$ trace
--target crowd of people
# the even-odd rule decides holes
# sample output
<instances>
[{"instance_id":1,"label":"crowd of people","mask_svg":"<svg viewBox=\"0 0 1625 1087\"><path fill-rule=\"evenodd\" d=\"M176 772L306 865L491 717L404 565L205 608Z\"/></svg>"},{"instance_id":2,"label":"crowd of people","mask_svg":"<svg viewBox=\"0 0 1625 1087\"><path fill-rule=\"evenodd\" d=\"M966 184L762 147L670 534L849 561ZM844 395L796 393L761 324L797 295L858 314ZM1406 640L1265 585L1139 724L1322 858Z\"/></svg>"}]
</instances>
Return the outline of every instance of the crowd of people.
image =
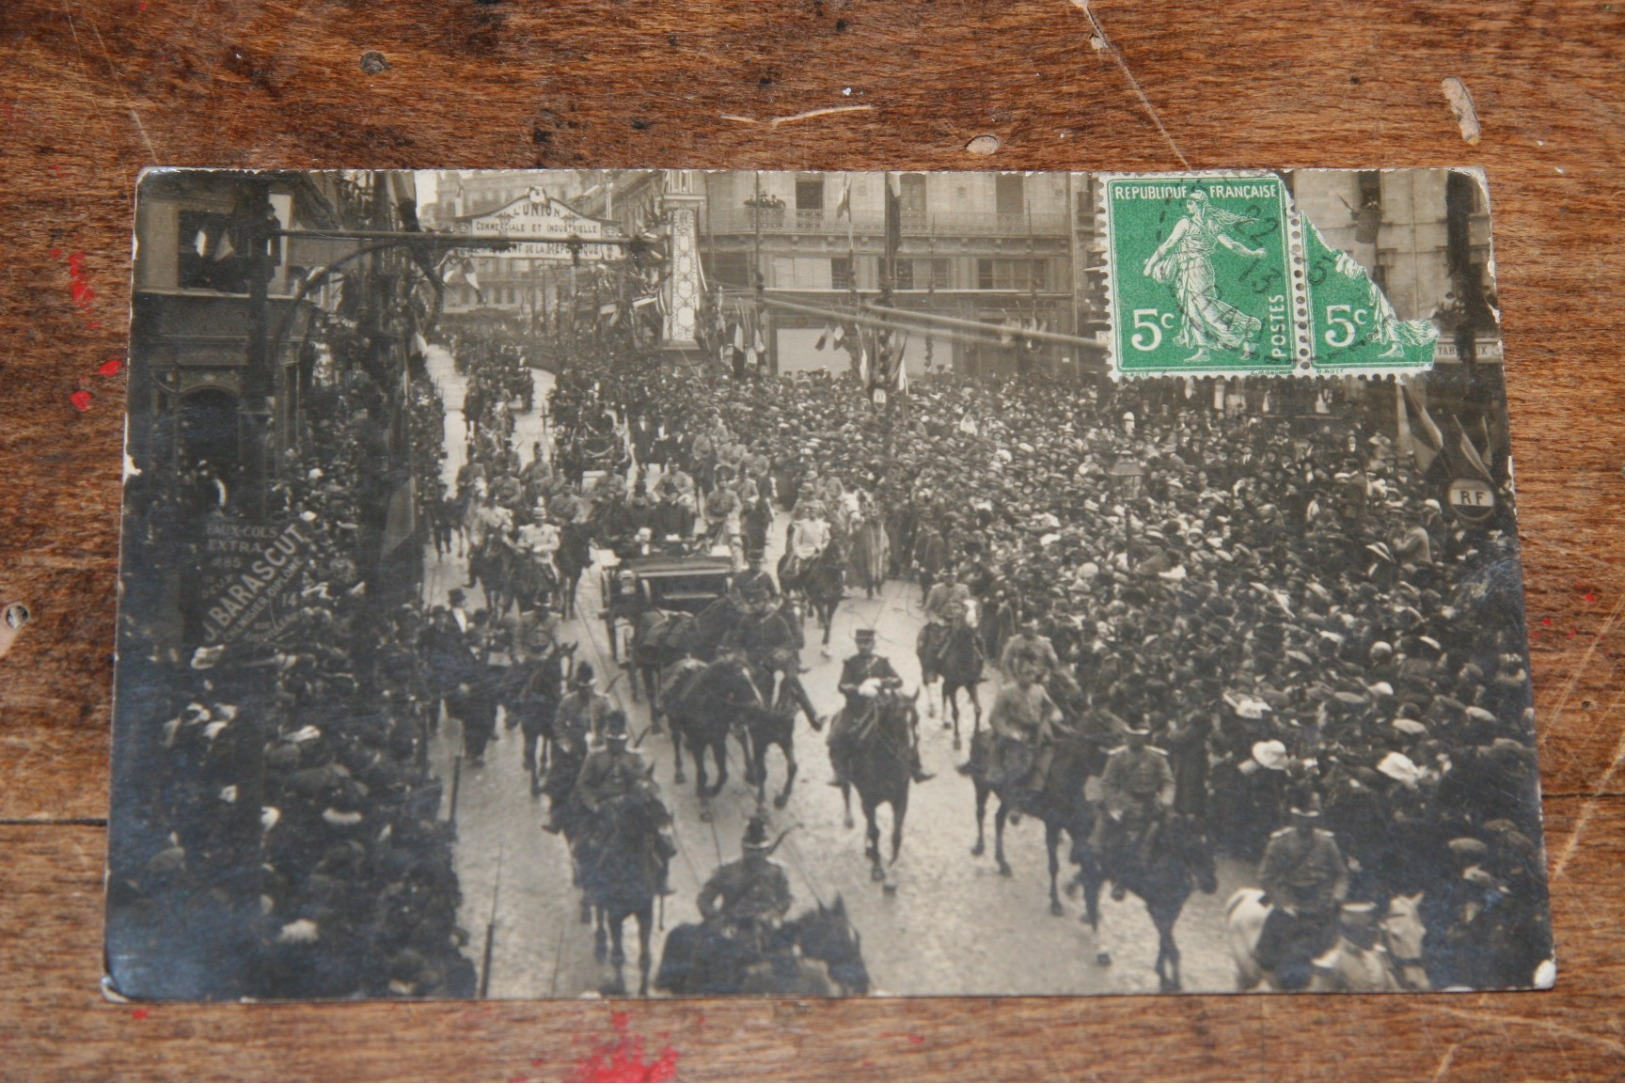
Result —
<instances>
[{"instance_id":1,"label":"crowd of people","mask_svg":"<svg viewBox=\"0 0 1625 1087\"><path fill-rule=\"evenodd\" d=\"M877 507L885 518L894 575L959 586L978 603L984 649L994 662L1017 631L1050 647L1089 707L1150 736L1170 767L1169 807L1202 820L1227 854L1256 861L1297 810L1334 835L1348 872L1338 897L1368 903L1422 891L1429 971L1435 986L1524 985L1549 953L1529 688L1517 580L1495 576L1518 558L1508 503L1481 525L1455 518L1440 505L1445 457L1427 471L1392 440L1394 386L1357 380L1284 390L1278 381L1055 384L1038 377L992 383L950 374L928 376L881 410L852 378L817 371L741 382L727 374L621 361L571 366L555 390L554 412L610 412L634 446L638 463L690 482L699 516L727 489L747 511L770 500L786 511L812 501L829 511ZM662 505L640 473L627 490L603 496L607 508L640 503L646 525Z\"/></svg>"},{"instance_id":2,"label":"crowd of people","mask_svg":"<svg viewBox=\"0 0 1625 1087\"><path fill-rule=\"evenodd\" d=\"M918 581L923 601L974 600L978 639L1004 681L1019 681L1009 650L1017 644L1075 691L1066 711L1112 721L1127 757L1104 775L1113 795L1200 820L1226 854L1256 862L1278 902L1294 895L1293 866L1319 870L1319 897L1366 904L1421 892L1425 965L1434 987L1524 986L1551 953L1519 581L1498 574L1518 559L1507 502L1483 524L1457 519L1438 502L1444 454L1428 473L1391 440L1393 389L1360 379L1284 390L1280 381L1063 383L1032 375L1000 382L933 373L881 408L853 377L814 372L742 381L721 369L679 367L642 352L571 358L548 404L557 429L615 436L629 477L585 488L581 470L513 450L508 385L474 372L494 392L470 422L470 454L456 493L427 500L437 546L465 532L469 557L497 538L561 577L559 553L591 539L628 556L706 533L733 546L739 568L764 549L776 507L798 524L829 518L840 535L879 519L889 575ZM271 502L312 541L299 591L297 652L208 647L177 661L139 621L163 608L129 607L121 688L123 788L140 790L144 820L122 822L114 844L113 921L203 980L202 991L248 995L469 995L475 973L461 949L451 830L437 819L442 784L427 772L427 744L444 702L475 759L496 727L501 681L488 674L492 647L556 646L560 596L550 592L486 613L420 604L391 573L384 393L364 369L318 375L310 419ZM230 512L229 479L202 465L187 488L134 490L130 556L181 569L201 543L200 525ZM428 443L439 401L427 388L412 398L414 446ZM1317 834L1336 844L1337 871L1325 859ZM180 619L194 645L201 617ZM415 474L438 480L438 456ZM1289 822L1308 837L1280 839Z\"/></svg>"},{"instance_id":3,"label":"crowd of people","mask_svg":"<svg viewBox=\"0 0 1625 1087\"><path fill-rule=\"evenodd\" d=\"M112 826L109 931L115 981L145 995L226 998L474 996L476 974L457 924L459 885L452 858L454 831L440 816L443 782L429 771L427 745L436 721L429 656L419 649L423 616L412 571L422 554L410 532L386 552L391 532L386 393L363 367L320 370L297 447L288 450L263 523L290 526L300 572L272 602L270 625L212 645L205 636L210 586L196 584L213 528L246 513L224 483L172 490L152 472L137 478L127 499L126 570L135 570L122 617L115 809L121 813ZM430 387L413 391L408 427L433 433L425 470L438 472L438 398ZM162 605L165 592L181 601L181 618Z\"/></svg>"}]
</instances>

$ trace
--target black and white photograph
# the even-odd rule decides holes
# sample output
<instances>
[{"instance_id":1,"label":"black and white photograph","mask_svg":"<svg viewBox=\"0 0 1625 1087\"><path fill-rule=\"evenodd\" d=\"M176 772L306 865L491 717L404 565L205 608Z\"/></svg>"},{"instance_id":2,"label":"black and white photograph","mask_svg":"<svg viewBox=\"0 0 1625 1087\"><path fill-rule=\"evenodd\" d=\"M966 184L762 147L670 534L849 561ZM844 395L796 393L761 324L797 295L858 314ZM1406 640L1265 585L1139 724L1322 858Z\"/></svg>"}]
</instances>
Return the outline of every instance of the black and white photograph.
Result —
<instances>
[{"instance_id":1,"label":"black and white photograph","mask_svg":"<svg viewBox=\"0 0 1625 1087\"><path fill-rule=\"evenodd\" d=\"M1361 294L1303 331L1433 354L1431 364L1402 371L1123 375L1113 370L1112 237L1097 173L618 170L237 171L163 168L142 174L136 201L107 892L106 989L129 1000L230 1001L722 996L1071 995L1173 992L1420 992L1550 988L1555 974L1488 192L1481 174L1443 169L1280 172L1292 208ZM1221 347L1236 330L1224 277L1245 268L1247 219L1192 203L1167 221L1168 308Z\"/></svg>"}]
</instances>

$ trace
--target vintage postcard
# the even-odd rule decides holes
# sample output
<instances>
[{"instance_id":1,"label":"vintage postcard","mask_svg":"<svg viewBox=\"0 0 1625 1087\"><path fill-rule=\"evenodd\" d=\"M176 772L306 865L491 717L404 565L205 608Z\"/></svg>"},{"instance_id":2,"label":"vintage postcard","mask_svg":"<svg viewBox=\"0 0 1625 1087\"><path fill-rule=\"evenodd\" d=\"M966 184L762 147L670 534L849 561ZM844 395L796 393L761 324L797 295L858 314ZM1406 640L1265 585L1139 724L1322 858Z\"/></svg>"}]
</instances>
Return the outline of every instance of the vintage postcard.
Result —
<instances>
[{"instance_id":1,"label":"vintage postcard","mask_svg":"<svg viewBox=\"0 0 1625 1087\"><path fill-rule=\"evenodd\" d=\"M687 170L242 172L177 169L144 173L137 199L108 894L106 989L128 1000L248 1000L507 997L1409 991L1545 988L1555 977L1488 199L1481 172L1445 169L1154 174L708 172Z\"/></svg>"}]
</instances>

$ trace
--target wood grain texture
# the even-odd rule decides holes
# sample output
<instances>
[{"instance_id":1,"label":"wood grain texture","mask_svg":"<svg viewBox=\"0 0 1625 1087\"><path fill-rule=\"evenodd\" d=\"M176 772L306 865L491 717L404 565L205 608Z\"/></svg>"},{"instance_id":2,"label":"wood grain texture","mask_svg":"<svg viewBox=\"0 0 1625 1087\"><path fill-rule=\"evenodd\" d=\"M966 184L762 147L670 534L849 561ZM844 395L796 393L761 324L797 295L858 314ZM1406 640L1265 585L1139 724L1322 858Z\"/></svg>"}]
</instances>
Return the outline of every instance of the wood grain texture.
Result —
<instances>
[{"instance_id":1,"label":"wood grain texture","mask_svg":"<svg viewBox=\"0 0 1625 1087\"><path fill-rule=\"evenodd\" d=\"M703 5L617 0L556 4L459 0L10 0L0 11L0 222L7 244L0 280L0 601L25 599L35 616L0 671L0 889L0 1076L567 1077L614 1034L606 1004L156 1008L144 1020L98 996L103 831L71 822L104 818L123 379L91 376L125 345L133 180L144 165L1068 169L1483 164L1491 180L1553 886L1562 972L1553 994L1324 999L1221 998L620 1005L650 1049L674 1045L684 1077L1610 1077L1625 1075L1619 1007L1625 980L1622 702L1625 372L1615 357L1625 334L1625 234L1618 229L1625 136L1618 75L1625 60L1625 7L1603 4L1442 0L1424 5L1303 0L1092 4L1110 47L1094 48L1091 19L1067 0L721 0ZM1451 74L1467 82L1483 124L1482 143L1465 145L1439 86ZM853 103L874 107L770 125L772 119ZM964 150L983 133L1001 141L992 157ZM95 396L83 413L68 400L83 378ZM377 49L390 68L367 76L359 59Z\"/></svg>"}]
</instances>

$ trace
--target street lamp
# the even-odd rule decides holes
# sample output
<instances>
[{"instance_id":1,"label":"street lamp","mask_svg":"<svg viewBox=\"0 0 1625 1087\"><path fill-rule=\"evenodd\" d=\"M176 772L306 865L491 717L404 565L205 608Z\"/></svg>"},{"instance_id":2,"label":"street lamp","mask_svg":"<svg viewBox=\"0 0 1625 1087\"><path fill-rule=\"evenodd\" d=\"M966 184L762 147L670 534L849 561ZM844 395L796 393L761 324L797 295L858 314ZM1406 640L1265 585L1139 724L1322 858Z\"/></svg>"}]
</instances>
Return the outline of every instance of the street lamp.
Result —
<instances>
[{"instance_id":1,"label":"street lamp","mask_svg":"<svg viewBox=\"0 0 1625 1087\"><path fill-rule=\"evenodd\" d=\"M1133 499L1139 496L1143 487L1144 467L1127 450L1119 452L1116 461L1108 471L1108 479L1115 494L1122 499Z\"/></svg>"}]
</instances>

